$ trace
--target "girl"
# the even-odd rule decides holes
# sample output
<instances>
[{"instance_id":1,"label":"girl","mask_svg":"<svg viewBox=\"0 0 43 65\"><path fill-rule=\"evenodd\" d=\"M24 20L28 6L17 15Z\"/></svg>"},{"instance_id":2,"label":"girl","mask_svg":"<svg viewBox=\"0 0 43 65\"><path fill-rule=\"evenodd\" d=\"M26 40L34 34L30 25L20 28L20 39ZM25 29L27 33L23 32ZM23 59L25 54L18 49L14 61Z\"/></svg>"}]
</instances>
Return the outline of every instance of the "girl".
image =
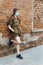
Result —
<instances>
[{"instance_id":1,"label":"girl","mask_svg":"<svg viewBox=\"0 0 43 65\"><path fill-rule=\"evenodd\" d=\"M16 57L22 59L23 59L23 58L20 53L20 46L21 42L20 38L21 34L20 25L20 19L18 18L20 14L19 9L15 8L13 11L13 15L12 16L9 20L8 23L8 27L9 29L12 33L14 37L14 40L11 40L15 45L16 43L17 55Z\"/></svg>"}]
</instances>

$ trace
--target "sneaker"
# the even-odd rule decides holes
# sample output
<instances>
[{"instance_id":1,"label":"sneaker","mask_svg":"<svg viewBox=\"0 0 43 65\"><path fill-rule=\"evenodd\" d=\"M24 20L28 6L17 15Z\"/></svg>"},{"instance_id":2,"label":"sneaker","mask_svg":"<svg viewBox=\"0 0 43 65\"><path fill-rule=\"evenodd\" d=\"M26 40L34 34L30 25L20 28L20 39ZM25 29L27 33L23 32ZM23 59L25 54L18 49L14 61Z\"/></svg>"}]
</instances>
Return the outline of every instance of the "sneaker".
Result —
<instances>
[{"instance_id":1,"label":"sneaker","mask_svg":"<svg viewBox=\"0 0 43 65\"><path fill-rule=\"evenodd\" d=\"M17 58L22 59L24 58L20 55L22 54L20 54L16 56Z\"/></svg>"}]
</instances>

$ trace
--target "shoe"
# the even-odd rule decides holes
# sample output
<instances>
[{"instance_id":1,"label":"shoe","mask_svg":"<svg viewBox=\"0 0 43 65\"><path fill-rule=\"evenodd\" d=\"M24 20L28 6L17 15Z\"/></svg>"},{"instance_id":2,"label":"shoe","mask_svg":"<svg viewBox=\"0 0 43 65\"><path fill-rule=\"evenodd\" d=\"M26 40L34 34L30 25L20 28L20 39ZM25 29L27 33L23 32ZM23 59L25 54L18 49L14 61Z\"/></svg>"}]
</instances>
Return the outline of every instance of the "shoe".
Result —
<instances>
[{"instance_id":1,"label":"shoe","mask_svg":"<svg viewBox=\"0 0 43 65\"><path fill-rule=\"evenodd\" d=\"M24 58L20 55L22 54L20 54L16 56L17 58L22 59Z\"/></svg>"}]
</instances>

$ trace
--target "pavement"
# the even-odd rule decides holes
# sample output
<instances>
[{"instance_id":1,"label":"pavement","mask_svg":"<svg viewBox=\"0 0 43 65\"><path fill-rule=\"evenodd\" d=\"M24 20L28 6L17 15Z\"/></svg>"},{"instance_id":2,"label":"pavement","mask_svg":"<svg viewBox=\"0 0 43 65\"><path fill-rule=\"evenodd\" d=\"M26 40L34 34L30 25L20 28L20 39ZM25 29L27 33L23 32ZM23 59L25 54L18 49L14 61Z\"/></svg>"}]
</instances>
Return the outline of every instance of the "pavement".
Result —
<instances>
[{"instance_id":1,"label":"pavement","mask_svg":"<svg viewBox=\"0 0 43 65\"><path fill-rule=\"evenodd\" d=\"M43 65L43 45L42 45L40 46L39 46L29 49L22 51L21 52L21 53L24 58L23 60L16 58L16 54L14 54L0 58L0 65Z\"/></svg>"}]
</instances>

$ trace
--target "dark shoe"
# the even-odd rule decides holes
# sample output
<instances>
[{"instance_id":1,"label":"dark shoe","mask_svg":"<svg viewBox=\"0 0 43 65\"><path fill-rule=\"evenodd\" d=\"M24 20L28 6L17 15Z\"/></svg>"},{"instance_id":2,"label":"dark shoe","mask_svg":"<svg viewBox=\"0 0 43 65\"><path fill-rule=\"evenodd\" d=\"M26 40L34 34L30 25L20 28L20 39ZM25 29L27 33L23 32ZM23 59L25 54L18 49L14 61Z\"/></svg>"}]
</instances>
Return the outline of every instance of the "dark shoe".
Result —
<instances>
[{"instance_id":1,"label":"dark shoe","mask_svg":"<svg viewBox=\"0 0 43 65\"><path fill-rule=\"evenodd\" d=\"M22 59L24 58L20 55L22 54L20 54L16 56L17 58Z\"/></svg>"},{"instance_id":2,"label":"dark shoe","mask_svg":"<svg viewBox=\"0 0 43 65\"><path fill-rule=\"evenodd\" d=\"M8 45L11 46L13 45L13 41L12 43L11 39L9 39Z\"/></svg>"}]
</instances>

